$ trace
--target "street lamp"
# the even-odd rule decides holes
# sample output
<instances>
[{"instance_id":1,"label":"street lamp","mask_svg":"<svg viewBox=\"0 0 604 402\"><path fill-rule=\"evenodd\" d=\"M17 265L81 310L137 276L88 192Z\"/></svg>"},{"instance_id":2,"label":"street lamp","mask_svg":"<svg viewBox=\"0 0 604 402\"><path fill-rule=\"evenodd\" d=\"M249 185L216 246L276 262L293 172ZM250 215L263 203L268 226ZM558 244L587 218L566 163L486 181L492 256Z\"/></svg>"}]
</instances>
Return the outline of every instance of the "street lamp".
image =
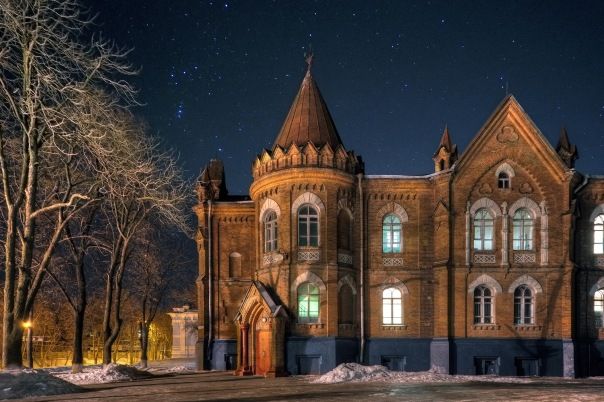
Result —
<instances>
[{"instance_id":1,"label":"street lamp","mask_svg":"<svg viewBox=\"0 0 604 402\"><path fill-rule=\"evenodd\" d=\"M22 323L23 326L27 331L26 347L27 351L27 364L28 368L33 369L33 344L32 346L33 334L32 327L33 325L30 316L30 319Z\"/></svg>"}]
</instances>

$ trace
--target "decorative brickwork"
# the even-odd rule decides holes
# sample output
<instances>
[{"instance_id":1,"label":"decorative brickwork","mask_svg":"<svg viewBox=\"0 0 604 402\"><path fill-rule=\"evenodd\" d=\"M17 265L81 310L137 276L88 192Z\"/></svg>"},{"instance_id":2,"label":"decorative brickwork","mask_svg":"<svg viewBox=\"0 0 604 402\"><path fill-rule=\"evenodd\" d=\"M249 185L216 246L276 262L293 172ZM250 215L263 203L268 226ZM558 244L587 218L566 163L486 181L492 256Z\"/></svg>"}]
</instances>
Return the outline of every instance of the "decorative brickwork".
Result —
<instances>
[{"instance_id":1,"label":"decorative brickwork","mask_svg":"<svg viewBox=\"0 0 604 402\"><path fill-rule=\"evenodd\" d=\"M320 251L318 250L300 250L302 251L298 251L298 261L319 261L320 257Z\"/></svg>"},{"instance_id":2,"label":"decorative brickwork","mask_svg":"<svg viewBox=\"0 0 604 402\"><path fill-rule=\"evenodd\" d=\"M392 267L403 266L404 261L402 257L384 257L383 260L383 266L386 267Z\"/></svg>"},{"instance_id":3,"label":"decorative brickwork","mask_svg":"<svg viewBox=\"0 0 604 402\"><path fill-rule=\"evenodd\" d=\"M526 264L535 263L536 261L536 257L535 253L529 253L515 252L514 255L514 263L519 264Z\"/></svg>"},{"instance_id":4,"label":"decorative brickwork","mask_svg":"<svg viewBox=\"0 0 604 402\"><path fill-rule=\"evenodd\" d=\"M496 256L493 254L474 254L474 263L477 264L495 264L496 262Z\"/></svg>"}]
</instances>

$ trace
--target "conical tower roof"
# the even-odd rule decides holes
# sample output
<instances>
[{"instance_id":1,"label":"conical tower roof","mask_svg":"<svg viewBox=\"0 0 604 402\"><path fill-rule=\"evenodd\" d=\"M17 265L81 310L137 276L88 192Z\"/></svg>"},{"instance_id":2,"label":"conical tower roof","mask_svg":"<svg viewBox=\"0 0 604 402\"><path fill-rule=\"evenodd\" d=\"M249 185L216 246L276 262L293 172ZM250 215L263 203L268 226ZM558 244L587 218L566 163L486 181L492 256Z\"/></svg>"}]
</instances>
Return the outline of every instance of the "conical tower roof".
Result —
<instances>
[{"instance_id":1,"label":"conical tower roof","mask_svg":"<svg viewBox=\"0 0 604 402\"><path fill-rule=\"evenodd\" d=\"M323 98L311 74L311 59L309 59L309 67L282 127L277 137L273 147L277 146L287 149L293 144L302 147L310 142L318 148L328 144L335 150L338 146L343 145L334 123Z\"/></svg>"}]
</instances>

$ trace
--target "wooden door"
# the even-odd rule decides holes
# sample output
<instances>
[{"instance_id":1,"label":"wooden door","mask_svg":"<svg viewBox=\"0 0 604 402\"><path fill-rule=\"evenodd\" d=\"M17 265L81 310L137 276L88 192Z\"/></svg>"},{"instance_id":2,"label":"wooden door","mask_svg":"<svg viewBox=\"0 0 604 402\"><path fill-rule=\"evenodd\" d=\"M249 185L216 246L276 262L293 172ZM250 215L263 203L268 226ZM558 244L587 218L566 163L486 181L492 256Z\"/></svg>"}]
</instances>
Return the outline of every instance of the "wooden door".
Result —
<instances>
[{"instance_id":1,"label":"wooden door","mask_svg":"<svg viewBox=\"0 0 604 402\"><path fill-rule=\"evenodd\" d=\"M256 375L265 375L270 369L271 356L270 351L270 346L271 332L264 330L258 330L256 340L255 361L255 365Z\"/></svg>"}]
</instances>

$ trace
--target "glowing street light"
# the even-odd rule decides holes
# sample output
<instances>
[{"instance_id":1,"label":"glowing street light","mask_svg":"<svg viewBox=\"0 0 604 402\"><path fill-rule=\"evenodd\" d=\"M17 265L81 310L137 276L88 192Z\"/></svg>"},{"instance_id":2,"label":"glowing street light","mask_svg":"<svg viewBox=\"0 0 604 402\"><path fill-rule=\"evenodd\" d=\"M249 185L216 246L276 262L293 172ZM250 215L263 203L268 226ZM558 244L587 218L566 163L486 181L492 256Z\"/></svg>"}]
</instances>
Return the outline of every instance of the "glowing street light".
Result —
<instances>
[{"instance_id":1,"label":"glowing street light","mask_svg":"<svg viewBox=\"0 0 604 402\"><path fill-rule=\"evenodd\" d=\"M27 331L26 350L27 348L27 358L28 368L33 369L33 349L32 344L33 334L32 329L33 325L31 319L31 318L28 320L23 322L22 325Z\"/></svg>"}]
</instances>

